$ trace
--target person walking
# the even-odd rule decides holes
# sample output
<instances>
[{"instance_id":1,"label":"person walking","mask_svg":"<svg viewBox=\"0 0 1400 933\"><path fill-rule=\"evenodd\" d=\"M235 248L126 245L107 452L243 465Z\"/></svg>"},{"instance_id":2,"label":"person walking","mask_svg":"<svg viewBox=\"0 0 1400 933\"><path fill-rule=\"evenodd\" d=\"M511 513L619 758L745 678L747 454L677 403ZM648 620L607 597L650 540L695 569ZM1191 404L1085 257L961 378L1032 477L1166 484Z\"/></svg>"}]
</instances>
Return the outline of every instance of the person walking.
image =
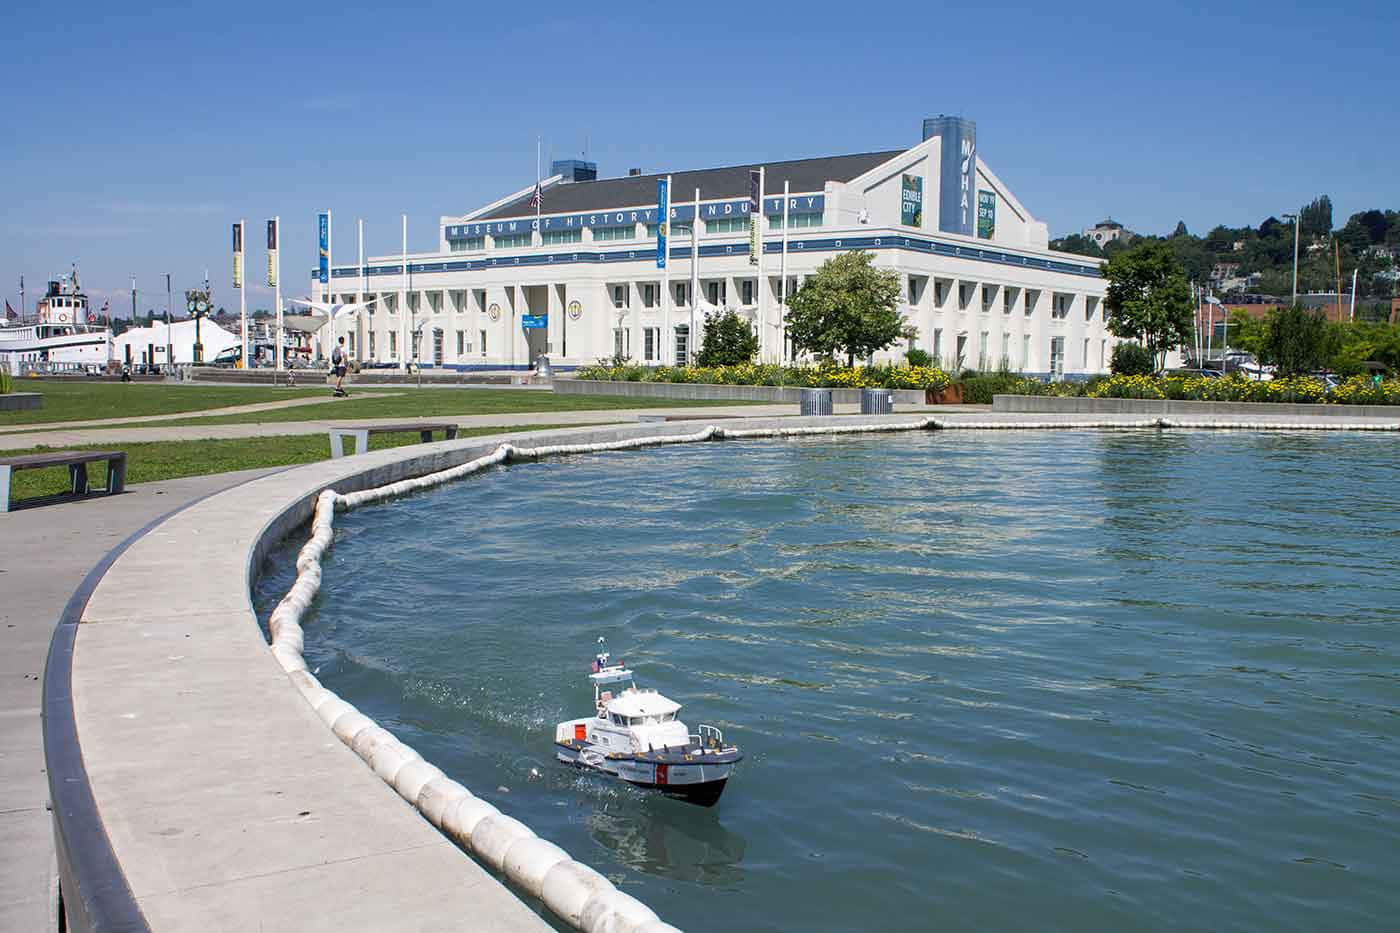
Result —
<instances>
[{"instance_id":1,"label":"person walking","mask_svg":"<svg viewBox=\"0 0 1400 933\"><path fill-rule=\"evenodd\" d=\"M332 369L336 379L334 397L344 397L349 394L342 388L347 369L347 359L344 347L345 337L341 336L332 353Z\"/></svg>"}]
</instances>

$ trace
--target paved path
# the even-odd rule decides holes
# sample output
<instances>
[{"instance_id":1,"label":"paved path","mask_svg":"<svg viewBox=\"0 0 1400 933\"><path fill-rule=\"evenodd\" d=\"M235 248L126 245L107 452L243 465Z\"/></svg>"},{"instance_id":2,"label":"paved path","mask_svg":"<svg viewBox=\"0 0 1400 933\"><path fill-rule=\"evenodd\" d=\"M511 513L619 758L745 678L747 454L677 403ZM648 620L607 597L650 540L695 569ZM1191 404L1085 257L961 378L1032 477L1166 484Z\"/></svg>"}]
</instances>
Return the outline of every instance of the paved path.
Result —
<instances>
[{"instance_id":1,"label":"paved path","mask_svg":"<svg viewBox=\"0 0 1400 933\"><path fill-rule=\"evenodd\" d=\"M51 927L53 841L39 716L41 682L49 641L61 610L84 577L108 551L153 518L201 496L271 472L265 469L132 486L128 494L23 510L0 516L0 697L0 859L0 931L40 931Z\"/></svg>"},{"instance_id":2,"label":"paved path","mask_svg":"<svg viewBox=\"0 0 1400 933\"><path fill-rule=\"evenodd\" d=\"M76 421L6 425L0 422L0 434L71 430L79 428L154 422L261 412L286 408L337 402L342 400L329 396L300 396L289 399L159 415L150 415ZM384 396L402 394L401 390L375 393Z\"/></svg>"},{"instance_id":3,"label":"paved path","mask_svg":"<svg viewBox=\"0 0 1400 933\"><path fill-rule=\"evenodd\" d=\"M0 448L39 446L107 445L121 443L297 435L326 432L333 422L327 420L289 422L96 428L57 428L18 435L0 435ZM545 424L570 425L629 422L647 414L692 419L797 415L797 407L790 404L771 405L713 406L589 410L582 411L526 412L468 415L443 415L422 418L355 419L356 424L399 424L415 420L438 423L450 421L467 428L524 426ZM965 412L972 411L990 413L990 407L938 406L930 408L902 407L899 413ZM858 413L858 406L837 406L838 413Z\"/></svg>"}]
</instances>

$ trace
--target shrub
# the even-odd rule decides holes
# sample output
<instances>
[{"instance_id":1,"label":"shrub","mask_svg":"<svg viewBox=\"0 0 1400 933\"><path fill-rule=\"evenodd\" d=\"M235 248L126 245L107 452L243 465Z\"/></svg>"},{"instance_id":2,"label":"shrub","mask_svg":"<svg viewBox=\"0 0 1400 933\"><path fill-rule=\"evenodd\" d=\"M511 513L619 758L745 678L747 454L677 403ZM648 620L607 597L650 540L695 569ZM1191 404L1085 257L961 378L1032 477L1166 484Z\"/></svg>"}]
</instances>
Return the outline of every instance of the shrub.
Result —
<instances>
[{"instance_id":1,"label":"shrub","mask_svg":"<svg viewBox=\"0 0 1400 933\"><path fill-rule=\"evenodd\" d=\"M6 364L0 364L0 394L7 394L13 391L12 379Z\"/></svg>"},{"instance_id":2,"label":"shrub","mask_svg":"<svg viewBox=\"0 0 1400 933\"><path fill-rule=\"evenodd\" d=\"M910 348L906 354L906 360L909 366L914 368L929 367L933 366L933 359L931 354L926 351L916 348Z\"/></svg>"},{"instance_id":3,"label":"shrub","mask_svg":"<svg viewBox=\"0 0 1400 933\"><path fill-rule=\"evenodd\" d=\"M731 366L749 363L757 353L759 348L758 338L747 321L732 310L706 313L701 347L695 361L701 366Z\"/></svg>"},{"instance_id":4,"label":"shrub","mask_svg":"<svg viewBox=\"0 0 1400 933\"><path fill-rule=\"evenodd\" d=\"M1111 372L1115 375L1151 375L1155 370L1155 361L1151 353L1138 343L1124 342L1116 345L1113 350L1111 362Z\"/></svg>"}]
</instances>

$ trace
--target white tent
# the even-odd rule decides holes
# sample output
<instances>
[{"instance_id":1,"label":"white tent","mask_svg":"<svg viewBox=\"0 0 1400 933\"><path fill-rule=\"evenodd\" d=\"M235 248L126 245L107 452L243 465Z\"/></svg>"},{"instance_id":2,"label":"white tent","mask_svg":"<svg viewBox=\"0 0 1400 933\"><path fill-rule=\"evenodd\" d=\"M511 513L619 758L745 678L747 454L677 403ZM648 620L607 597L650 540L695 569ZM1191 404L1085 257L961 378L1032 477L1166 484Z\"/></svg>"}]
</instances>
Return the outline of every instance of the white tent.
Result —
<instances>
[{"instance_id":1,"label":"white tent","mask_svg":"<svg viewBox=\"0 0 1400 933\"><path fill-rule=\"evenodd\" d=\"M193 349L196 339L196 322L192 320L180 320L167 325L158 321L149 326L129 329L113 339L113 357L120 363L130 363L134 365L160 365L193 363ZM198 323L198 333L204 349L203 358L206 363L223 351L241 344L240 338L207 319ZM168 344L171 348L173 360L166 360Z\"/></svg>"}]
</instances>

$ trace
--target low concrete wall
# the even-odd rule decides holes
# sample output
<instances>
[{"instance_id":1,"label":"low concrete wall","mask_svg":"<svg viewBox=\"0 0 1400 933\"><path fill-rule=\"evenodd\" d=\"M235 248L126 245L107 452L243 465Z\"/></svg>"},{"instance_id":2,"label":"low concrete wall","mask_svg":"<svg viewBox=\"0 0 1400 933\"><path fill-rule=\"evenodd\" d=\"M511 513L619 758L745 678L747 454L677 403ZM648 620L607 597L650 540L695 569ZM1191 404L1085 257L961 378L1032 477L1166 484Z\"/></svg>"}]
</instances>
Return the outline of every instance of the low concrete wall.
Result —
<instances>
[{"instance_id":1,"label":"low concrete wall","mask_svg":"<svg viewBox=\"0 0 1400 933\"><path fill-rule=\"evenodd\" d=\"M799 404L802 388L796 387L754 386L686 383L633 382L569 379L556 378L553 382L554 392L561 394L607 395L638 398L662 398L688 400L728 400ZM926 393L922 390L892 390L895 405L924 405ZM860 404L861 389L832 389L834 404L855 405Z\"/></svg>"},{"instance_id":2,"label":"low concrete wall","mask_svg":"<svg viewBox=\"0 0 1400 933\"><path fill-rule=\"evenodd\" d=\"M1014 413L1134 414L1208 416L1216 415L1269 416L1320 416L1354 419L1363 418L1400 419L1400 406L1334 405L1277 403L1155 400L1011 395L994 395L992 411Z\"/></svg>"},{"instance_id":3,"label":"low concrete wall","mask_svg":"<svg viewBox=\"0 0 1400 933\"><path fill-rule=\"evenodd\" d=\"M5 394L0 394L0 411L38 410L42 405L43 395L39 393L12 392Z\"/></svg>"}]
</instances>

